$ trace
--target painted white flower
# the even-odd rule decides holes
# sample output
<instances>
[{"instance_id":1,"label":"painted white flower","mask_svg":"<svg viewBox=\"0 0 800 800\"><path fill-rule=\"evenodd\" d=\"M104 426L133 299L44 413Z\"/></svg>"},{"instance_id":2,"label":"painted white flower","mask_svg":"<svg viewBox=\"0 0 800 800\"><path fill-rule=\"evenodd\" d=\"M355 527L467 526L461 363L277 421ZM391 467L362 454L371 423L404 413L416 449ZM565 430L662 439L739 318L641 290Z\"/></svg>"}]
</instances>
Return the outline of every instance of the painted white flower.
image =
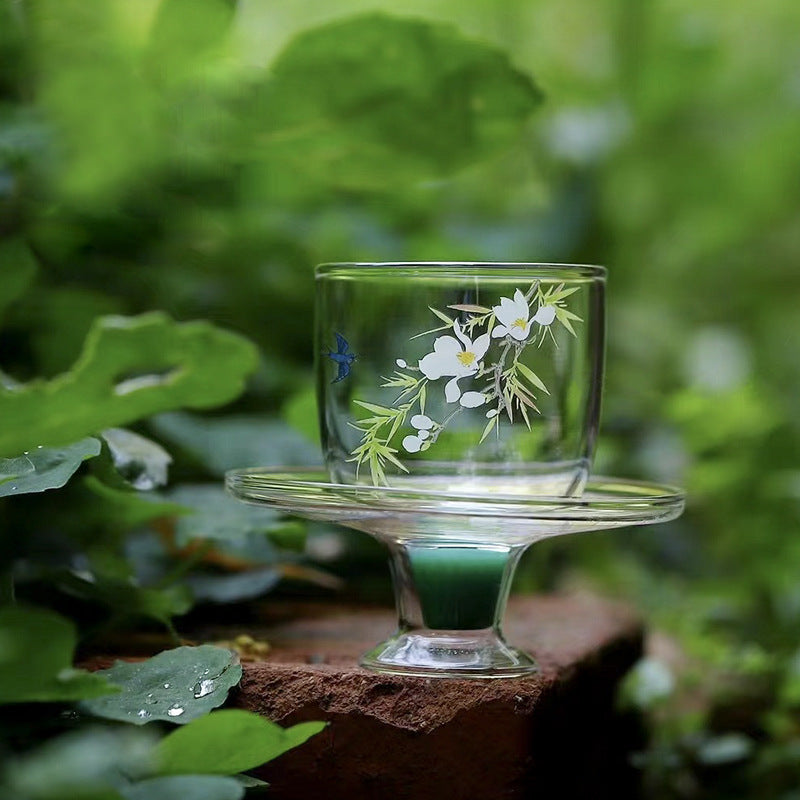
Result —
<instances>
[{"instance_id":1,"label":"painted white flower","mask_svg":"<svg viewBox=\"0 0 800 800\"><path fill-rule=\"evenodd\" d=\"M481 406L486 402L486 398L482 393L474 391L467 391L462 394L459 400L461 406L468 408L475 408Z\"/></svg>"},{"instance_id":2,"label":"painted white flower","mask_svg":"<svg viewBox=\"0 0 800 800\"><path fill-rule=\"evenodd\" d=\"M431 435L430 430L436 424L429 416L422 414L416 414L410 418L411 425L416 429L416 433L405 437L402 442L404 448L407 452L416 453L422 448L423 444Z\"/></svg>"},{"instance_id":3,"label":"painted white flower","mask_svg":"<svg viewBox=\"0 0 800 800\"><path fill-rule=\"evenodd\" d=\"M459 379L473 375L478 371L482 359L489 347L490 339L489 334L482 334L474 342L461 330L460 323L456 320L453 325L455 337L447 335L438 337L434 342L434 350L419 361L419 370L430 380L436 380L444 376L453 377L445 386L445 399L449 404L458 401L462 395L458 382Z\"/></svg>"},{"instance_id":4,"label":"painted white flower","mask_svg":"<svg viewBox=\"0 0 800 800\"><path fill-rule=\"evenodd\" d=\"M556 316L556 311L555 306L549 305L541 305L534 316L532 320L544 326L549 326L554 320Z\"/></svg>"},{"instance_id":5,"label":"painted white flower","mask_svg":"<svg viewBox=\"0 0 800 800\"><path fill-rule=\"evenodd\" d=\"M419 436L413 435L407 435L402 441L402 445L405 450L410 453L415 453L419 451L422 445L423 441Z\"/></svg>"},{"instance_id":6,"label":"painted white flower","mask_svg":"<svg viewBox=\"0 0 800 800\"><path fill-rule=\"evenodd\" d=\"M530 332L531 323L529 306L521 290L517 289L514 294L513 300L506 297L501 297L500 305L492 308L498 322L492 330L492 338L498 338L508 335L519 341L526 340Z\"/></svg>"}]
</instances>

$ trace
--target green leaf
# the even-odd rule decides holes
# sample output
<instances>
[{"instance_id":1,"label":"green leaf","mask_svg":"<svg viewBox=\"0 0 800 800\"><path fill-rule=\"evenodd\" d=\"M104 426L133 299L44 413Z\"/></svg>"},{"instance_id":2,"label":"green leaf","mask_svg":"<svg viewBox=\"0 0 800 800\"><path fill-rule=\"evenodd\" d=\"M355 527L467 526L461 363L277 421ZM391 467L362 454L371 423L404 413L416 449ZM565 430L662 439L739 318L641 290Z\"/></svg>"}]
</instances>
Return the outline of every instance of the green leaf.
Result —
<instances>
[{"instance_id":1,"label":"green leaf","mask_svg":"<svg viewBox=\"0 0 800 800\"><path fill-rule=\"evenodd\" d=\"M145 491L167 484L167 470L172 458L160 445L134 432L121 428L109 428L101 433L107 444L116 469L134 489Z\"/></svg>"},{"instance_id":2,"label":"green leaf","mask_svg":"<svg viewBox=\"0 0 800 800\"><path fill-rule=\"evenodd\" d=\"M127 529L136 527L160 518L192 514L192 508L164 500L162 497L128 489L120 489L106 485L95 476L91 475L85 478L83 484L95 495L93 516L113 521L116 526Z\"/></svg>"},{"instance_id":3,"label":"green leaf","mask_svg":"<svg viewBox=\"0 0 800 800\"><path fill-rule=\"evenodd\" d=\"M158 773L163 774L197 773L204 774L230 774L258 767L302 743L325 728L326 722L305 722L286 729L254 713L231 708L211 714L169 734L159 744L157 749Z\"/></svg>"},{"instance_id":4,"label":"green leaf","mask_svg":"<svg viewBox=\"0 0 800 800\"><path fill-rule=\"evenodd\" d=\"M161 0L155 19L151 28L146 57L152 69L152 73L157 80L172 83L189 76L209 61L210 51L219 50L229 32L236 8L236 0Z\"/></svg>"},{"instance_id":5,"label":"green leaf","mask_svg":"<svg viewBox=\"0 0 800 800\"><path fill-rule=\"evenodd\" d=\"M5 783L2 788L9 786L13 800L119 800L120 795L113 787L119 784L121 774L141 774L150 769L156 738L150 731L122 726L116 727L93 725L51 740L32 751L8 760L5 766Z\"/></svg>"},{"instance_id":6,"label":"green leaf","mask_svg":"<svg viewBox=\"0 0 800 800\"><path fill-rule=\"evenodd\" d=\"M282 571L271 568L267 568L231 574L193 574L187 577L186 582L191 589L196 600L217 603L229 603L258 598L267 593L279 583L282 577Z\"/></svg>"},{"instance_id":7,"label":"green leaf","mask_svg":"<svg viewBox=\"0 0 800 800\"><path fill-rule=\"evenodd\" d=\"M121 788L120 792L126 800L194 800L239 800L244 796L245 788L236 778L213 775L171 775L141 781Z\"/></svg>"},{"instance_id":8,"label":"green leaf","mask_svg":"<svg viewBox=\"0 0 800 800\"><path fill-rule=\"evenodd\" d=\"M26 455L14 458L4 459L0 459L0 485L18 478L22 476L32 474L35 470L34 464Z\"/></svg>"},{"instance_id":9,"label":"green leaf","mask_svg":"<svg viewBox=\"0 0 800 800\"><path fill-rule=\"evenodd\" d=\"M83 702L80 706L90 714L140 725L156 720L185 724L200 717L225 702L228 690L239 682L242 672L237 656L229 650L208 645L196 647L181 647L163 652L145 661L132 663L118 661L109 669L96 673L122 687L121 693L108 697ZM204 770L184 770L188 772L204 772Z\"/></svg>"},{"instance_id":10,"label":"green leaf","mask_svg":"<svg viewBox=\"0 0 800 800\"><path fill-rule=\"evenodd\" d=\"M15 238L0 241L0 286L0 318L4 313L6 308L25 292L37 271L37 264L27 245L20 239Z\"/></svg>"},{"instance_id":11,"label":"green leaf","mask_svg":"<svg viewBox=\"0 0 800 800\"><path fill-rule=\"evenodd\" d=\"M175 541L180 547L198 539L223 541L240 540L255 534L263 536L277 532L284 526L297 524L287 520L274 510L240 503L228 495L222 486L215 484L200 484L196 485L182 485L164 495L169 501L192 510L191 514L176 520Z\"/></svg>"},{"instance_id":12,"label":"green leaf","mask_svg":"<svg viewBox=\"0 0 800 800\"><path fill-rule=\"evenodd\" d=\"M303 183L361 190L395 190L402 185L446 174L505 149L520 137L524 123L543 97L530 78L513 67L505 53L492 45L464 37L454 26L417 19L395 17L382 13L368 13L325 24L299 34L274 61L271 80L249 104L259 109L260 128L257 141L276 181L276 172L294 192Z\"/></svg>"},{"instance_id":13,"label":"green leaf","mask_svg":"<svg viewBox=\"0 0 800 800\"><path fill-rule=\"evenodd\" d=\"M316 465L320 463L320 448L291 429L283 422L261 416L227 416L223 418L209 418L182 412L174 412L159 415L149 422L156 433L197 457L212 473L221 477L228 469L251 466Z\"/></svg>"},{"instance_id":14,"label":"green leaf","mask_svg":"<svg viewBox=\"0 0 800 800\"><path fill-rule=\"evenodd\" d=\"M83 287L67 286L54 287L46 285L37 285L36 290L25 297L14 320L17 325L23 320L29 337L33 354L40 371L40 377L52 377L68 370L80 352L87 334L98 317L123 313L125 305L121 298L112 298L99 291Z\"/></svg>"},{"instance_id":15,"label":"green leaf","mask_svg":"<svg viewBox=\"0 0 800 800\"><path fill-rule=\"evenodd\" d=\"M28 24L34 33L28 34L35 44L37 105L48 120L58 131L63 158L59 160L58 182L71 203L99 205L107 212L110 199L133 181L142 178L149 168L163 158L163 141L159 136L159 116L158 99L149 83L143 79L131 40L133 35L119 9L104 2L91 8L80 0L39 0L30 7Z\"/></svg>"},{"instance_id":16,"label":"green leaf","mask_svg":"<svg viewBox=\"0 0 800 800\"><path fill-rule=\"evenodd\" d=\"M545 385L537 375L528 367L520 361L516 361L516 365L519 371L535 386L549 395L549 392Z\"/></svg>"},{"instance_id":17,"label":"green leaf","mask_svg":"<svg viewBox=\"0 0 800 800\"><path fill-rule=\"evenodd\" d=\"M69 701L106 695L118 690L102 676L73 668L72 662L76 641L75 628L70 621L51 611L32 607L5 607L0 610L0 703Z\"/></svg>"},{"instance_id":18,"label":"green leaf","mask_svg":"<svg viewBox=\"0 0 800 800\"><path fill-rule=\"evenodd\" d=\"M144 618L155 619L170 628L173 616L184 614L192 607L192 597L188 588L176 585L159 588L141 586L127 578L104 572L87 573L72 571L61 571L53 576L54 584L62 591L73 596L104 606L113 612L115 622Z\"/></svg>"},{"instance_id":19,"label":"green leaf","mask_svg":"<svg viewBox=\"0 0 800 800\"><path fill-rule=\"evenodd\" d=\"M4 421L0 434L0 454L14 455L42 444L53 446L65 444L102 429L122 425L158 412L179 407L204 408L226 403L241 392L245 379L257 366L257 352L253 345L241 337L204 322L177 324L160 312L134 317L104 317L96 321L87 337L82 354L71 370L48 382L34 382L12 391L0 391L0 416Z\"/></svg>"},{"instance_id":20,"label":"green leaf","mask_svg":"<svg viewBox=\"0 0 800 800\"><path fill-rule=\"evenodd\" d=\"M38 446L20 457L12 459L0 459L0 497L39 492L64 486L85 460L99 455L101 448L99 440L90 437L64 447L51 448ZM23 466L23 461L27 461L31 467L23 472L16 472Z\"/></svg>"},{"instance_id":21,"label":"green leaf","mask_svg":"<svg viewBox=\"0 0 800 800\"><path fill-rule=\"evenodd\" d=\"M318 447L320 446L320 438L317 408L316 391L313 383L293 394L284 404L281 410L281 416L289 425Z\"/></svg>"}]
</instances>

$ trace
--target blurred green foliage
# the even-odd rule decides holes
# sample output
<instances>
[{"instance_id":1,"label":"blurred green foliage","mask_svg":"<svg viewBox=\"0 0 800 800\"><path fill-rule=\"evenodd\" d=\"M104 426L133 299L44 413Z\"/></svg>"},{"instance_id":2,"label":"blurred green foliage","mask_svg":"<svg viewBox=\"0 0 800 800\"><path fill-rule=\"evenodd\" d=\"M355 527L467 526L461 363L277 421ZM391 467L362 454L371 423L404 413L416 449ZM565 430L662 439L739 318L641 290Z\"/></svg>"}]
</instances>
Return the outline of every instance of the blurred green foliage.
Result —
<instances>
[{"instance_id":1,"label":"blurred green foliage","mask_svg":"<svg viewBox=\"0 0 800 800\"><path fill-rule=\"evenodd\" d=\"M82 640L154 620L169 626L195 602L254 597L288 573L321 578L296 551L308 533L296 521L265 517L258 531L197 482L217 480L226 467L313 460L311 353L313 263L337 260L483 259L597 262L609 265L608 365L598 471L671 480L688 487L690 502L685 518L662 528L538 545L524 563L518 589L589 583L636 601L657 633L649 660L631 676L624 701L647 711L653 743L638 759L646 796L656 798L796 798L800 777L800 523L798 310L800 298L800 69L796 43L800 6L790 0L719 4L706 0L407 0L327 0L272 4L257 0L0 0L0 452L0 491L22 480L43 487L48 478L24 452L91 441L102 445L59 463L67 487L0 499L2 595L56 607L75 618ZM170 481L193 484L148 494L131 486L131 475L159 475L141 447L112 451L101 431L124 424L158 440L172 455ZM344 545L329 531L309 530L308 552L331 558ZM348 536L349 560L360 565L374 552ZM237 399L213 416L186 413ZM227 573L231 559L247 569Z\"/></svg>"}]
</instances>

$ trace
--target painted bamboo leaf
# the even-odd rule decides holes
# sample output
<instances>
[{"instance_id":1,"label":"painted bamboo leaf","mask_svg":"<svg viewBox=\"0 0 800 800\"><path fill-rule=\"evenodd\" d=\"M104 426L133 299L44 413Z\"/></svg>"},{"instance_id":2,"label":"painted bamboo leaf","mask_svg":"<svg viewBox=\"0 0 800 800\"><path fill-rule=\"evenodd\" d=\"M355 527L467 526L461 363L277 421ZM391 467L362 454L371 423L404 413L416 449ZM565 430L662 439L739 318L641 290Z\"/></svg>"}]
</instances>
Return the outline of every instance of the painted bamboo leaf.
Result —
<instances>
[{"instance_id":1,"label":"painted bamboo leaf","mask_svg":"<svg viewBox=\"0 0 800 800\"><path fill-rule=\"evenodd\" d=\"M445 314L435 308L429 306L429 308L440 320L444 322L448 325L453 325L453 320Z\"/></svg>"},{"instance_id":2,"label":"painted bamboo leaf","mask_svg":"<svg viewBox=\"0 0 800 800\"><path fill-rule=\"evenodd\" d=\"M535 386L549 395L549 392L542 380L528 367L519 360L516 365L518 369L523 375L526 378Z\"/></svg>"}]
</instances>

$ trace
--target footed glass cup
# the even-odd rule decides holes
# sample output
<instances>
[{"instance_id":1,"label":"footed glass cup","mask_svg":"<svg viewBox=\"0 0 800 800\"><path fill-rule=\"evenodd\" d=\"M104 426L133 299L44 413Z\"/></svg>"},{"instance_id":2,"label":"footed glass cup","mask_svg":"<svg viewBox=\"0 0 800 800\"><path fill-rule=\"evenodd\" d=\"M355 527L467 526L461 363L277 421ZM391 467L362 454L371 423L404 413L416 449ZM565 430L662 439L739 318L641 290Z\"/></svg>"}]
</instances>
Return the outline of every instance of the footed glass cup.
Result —
<instances>
[{"instance_id":1,"label":"footed glass cup","mask_svg":"<svg viewBox=\"0 0 800 800\"><path fill-rule=\"evenodd\" d=\"M259 468L233 471L227 475L228 490L241 500L364 531L387 544L390 552L399 618L398 631L361 658L363 666L384 672L432 677L493 678L524 676L537 669L532 657L505 642L500 625L515 564L525 547L549 537L608 530L633 525L647 525L672 520L683 511L684 492L670 487L609 478L591 477L580 497L560 497L488 492L475 494L404 487L373 487L331 483L326 473L299 469Z\"/></svg>"},{"instance_id":2,"label":"footed glass cup","mask_svg":"<svg viewBox=\"0 0 800 800\"><path fill-rule=\"evenodd\" d=\"M315 344L319 419L324 458L332 484L439 493L459 497L579 497L587 482L597 434L604 358L604 268L596 266L519 263L326 264L317 268ZM364 657L364 665L385 671L496 677L525 674L535 668L531 658L505 644L500 627L514 568L530 537L507 531L501 517L477 522L469 513L441 513L423 514L416 496L408 513L347 522L388 542L399 617L399 633Z\"/></svg>"}]
</instances>

